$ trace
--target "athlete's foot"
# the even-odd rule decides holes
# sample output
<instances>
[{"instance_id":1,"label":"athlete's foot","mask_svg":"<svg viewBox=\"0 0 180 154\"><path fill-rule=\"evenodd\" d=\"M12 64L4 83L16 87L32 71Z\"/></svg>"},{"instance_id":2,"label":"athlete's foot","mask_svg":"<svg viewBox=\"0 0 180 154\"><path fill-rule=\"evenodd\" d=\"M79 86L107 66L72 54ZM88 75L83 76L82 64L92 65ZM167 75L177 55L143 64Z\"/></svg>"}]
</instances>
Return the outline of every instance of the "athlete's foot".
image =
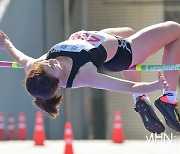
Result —
<instances>
[{"instance_id":1,"label":"athlete's foot","mask_svg":"<svg viewBox=\"0 0 180 154\"><path fill-rule=\"evenodd\" d=\"M155 102L155 105L162 114L164 117L167 125L171 128L178 132L180 132L180 118L179 114L177 110L177 102L174 104L170 103L168 100L166 95L161 96L159 99L158 98Z\"/></svg>"},{"instance_id":2,"label":"athlete's foot","mask_svg":"<svg viewBox=\"0 0 180 154\"><path fill-rule=\"evenodd\" d=\"M155 113L153 108L151 104L148 99L144 96L139 96L137 99L136 104L135 111L137 111L140 115L144 124L145 128L150 132L159 134L164 132L165 131L165 127L164 126Z\"/></svg>"}]
</instances>

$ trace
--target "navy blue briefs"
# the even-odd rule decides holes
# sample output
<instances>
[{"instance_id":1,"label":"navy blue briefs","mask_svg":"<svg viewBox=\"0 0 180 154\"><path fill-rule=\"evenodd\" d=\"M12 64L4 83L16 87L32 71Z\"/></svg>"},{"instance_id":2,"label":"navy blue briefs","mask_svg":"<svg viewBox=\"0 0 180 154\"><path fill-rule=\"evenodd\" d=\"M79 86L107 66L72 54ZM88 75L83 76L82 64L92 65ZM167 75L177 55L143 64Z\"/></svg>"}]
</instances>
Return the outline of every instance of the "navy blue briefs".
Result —
<instances>
[{"instance_id":1,"label":"navy blue briefs","mask_svg":"<svg viewBox=\"0 0 180 154\"><path fill-rule=\"evenodd\" d=\"M110 60L104 63L100 68L102 70L113 72L116 72L126 70L128 69L132 62L132 52L130 44L128 41L120 37L116 36L115 36L118 40L118 49L114 57Z\"/></svg>"}]
</instances>

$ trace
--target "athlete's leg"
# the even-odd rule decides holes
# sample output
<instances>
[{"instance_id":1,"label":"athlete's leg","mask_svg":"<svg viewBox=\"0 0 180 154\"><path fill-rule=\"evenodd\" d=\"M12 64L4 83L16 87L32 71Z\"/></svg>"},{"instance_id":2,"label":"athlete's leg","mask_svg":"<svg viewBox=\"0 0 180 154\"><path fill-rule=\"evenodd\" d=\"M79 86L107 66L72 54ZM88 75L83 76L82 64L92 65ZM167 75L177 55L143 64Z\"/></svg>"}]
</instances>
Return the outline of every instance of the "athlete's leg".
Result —
<instances>
[{"instance_id":1,"label":"athlete's leg","mask_svg":"<svg viewBox=\"0 0 180 154\"><path fill-rule=\"evenodd\" d=\"M173 129L179 132L180 132L180 118L179 114L177 110L177 104L178 102L176 101L177 97L177 93L176 89L178 84L179 77L179 73L180 71L165 71L164 74L166 78L170 85L170 89L166 91L164 91L164 95L158 98L155 102L155 104L156 106L163 115L165 118L167 125ZM180 64L180 39L178 39L173 42L165 46L163 56L162 63L165 64Z\"/></svg>"},{"instance_id":2,"label":"athlete's leg","mask_svg":"<svg viewBox=\"0 0 180 154\"><path fill-rule=\"evenodd\" d=\"M165 46L163 55L162 64L180 64L180 33L179 35L179 39L178 39L171 43ZM164 71L164 76L165 74L166 79L170 86L170 90L176 90L178 84L179 76L180 71ZM180 28L179 26L179 30L180 32Z\"/></svg>"},{"instance_id":3,"label":"athlete's leg","mask_svg":"<svg viewBox=\"0 0 180 154\"><path fill-rule=\"evenodd\" d=\"M148 131L155 133L160 133L164 132L165 129L163 125L158 118L155 113L152 107L150 102L149 101L148 97L143 94L133 94L134 101L136 102L136 106L135 109L140 115L145 126ZM127 28L111 28L105 29L102 31L109 33L126 38L134 34L133 30L129 28L125 27ZM122 71L124 78L128 80L140 82L141 80L141 72L131 71ZM147 120L148 118L148 122Z\"/></svg>"},{"instance_id":4,"label":"athlete's leg","mask_svg":"<svg viewBox=\"0 0 180 154\"><path fill-rule=\"evenodd\" d=\"M139 64L143 62L150 56L157 52L160 49L164 47L165 48L162 62L164 63L162 64L175 64L180 63L180 57L179 59L180 53L180 24L179 24L175 22L163 22L165 23L158 24L145 28L133 35L128 38L128 40L132 42L131 45L133 53L132 54L133 57L132 62L132 66L135 65ZM172 90L176 90L178 83L179 71L165 71L165 77L170 86L171 91Z\"/></svg>"},{"instance_id":5,"label":"athlete's leg","mask_svg":"<svg viewBox=\"0 0 180 154\"><path fill-rule=\"evenodd\" d=\"M179 64L180 62L180 50L179 52L180 46L180 26L178 23L174 22L170 21L172 22L166 22L159 24L154 25L143 29L135 34L129 37L128 39L132 44L133 58L132 65L136 65L141 63L145 61L148 57L155 53L160 49L164 47L164 51L162 63L165 64ZM176 109L176 106L174 102L168 100L170 98L174 98L175 100L176 94L176 89L178 84L179 72L180 71L165 71L165 77L168 82L170 86L170 91L169 91L165 93L170 93L171 96L166 95L166 97L161 97L157 100L155 104L164 116L168 125L175 130L180 132L180 126L179 122L178 113ZM165 98L168 98L166 102ZM167 103L171 103L168 106Z\"/></svg>"},{"instance_id":6,"label":"athlete's leg","mask_svg":"<svg viewBox=\"0 0 180 154\"><path fill-rule=\"evenodd\" d=\"M141 82L141 72L139 71L123 71L122 73L125 79L128 80L137 82ZM133 96L134 101L136 104L136 98L140 96L145 95L145 93L141 94L138 94L134 93Z\"/></svg>"},{"instance_id":7,"label":"athlete's leg","mask_svg":"<svg viewBox=\"0 0 180 154\"><path fill-rule=\"evenodd\" d=\"M131 43L132 53L132 64L131 66L143 63L146 59L155 53L160 49L167 46L173 42L178 40L179 38L180 40L180 26L179 24L175 22L169 21L170 22L166 22L150 26L143 29L131 36L127 38ZM172 56L176 57L176 55L177 51L170 51ZM174 63L174 59L172 58L168 62ZM176 48L177 45L173 47Z\"/></svg>"}]
</instances>

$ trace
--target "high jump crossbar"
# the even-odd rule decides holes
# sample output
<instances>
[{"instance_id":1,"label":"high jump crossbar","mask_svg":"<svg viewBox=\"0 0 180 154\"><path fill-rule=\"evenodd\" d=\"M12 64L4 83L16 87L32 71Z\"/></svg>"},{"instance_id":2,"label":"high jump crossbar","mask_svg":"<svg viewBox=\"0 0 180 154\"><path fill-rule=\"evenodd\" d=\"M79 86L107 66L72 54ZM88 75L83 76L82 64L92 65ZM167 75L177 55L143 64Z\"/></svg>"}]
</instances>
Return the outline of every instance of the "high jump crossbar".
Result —
<instances>
[{"instance_id":1,"label":"high jump crossbar","mask_svg":"<svg viewBox=\"0 0 180 154\"><path fill-rule=\"evenodd\" d=\"M166 70L180 70L180 64L167 64L165 65L138 65L131 67L127 70L125 71L151 71ZM0 67L15 68L23 68L22 66L15 62L7 61L0 61Z\"/></svg>"},{"instance_id":2,"label":"high jump crossbar","mask_svg":"<svg viewBox=\"0 0 180 154\"><path fill-rule=\"evenodd\" d=\"M7 61L0 61L0 67L14 68L24 68L22 66L15 62Z\"/></svg>"}]
</instances>

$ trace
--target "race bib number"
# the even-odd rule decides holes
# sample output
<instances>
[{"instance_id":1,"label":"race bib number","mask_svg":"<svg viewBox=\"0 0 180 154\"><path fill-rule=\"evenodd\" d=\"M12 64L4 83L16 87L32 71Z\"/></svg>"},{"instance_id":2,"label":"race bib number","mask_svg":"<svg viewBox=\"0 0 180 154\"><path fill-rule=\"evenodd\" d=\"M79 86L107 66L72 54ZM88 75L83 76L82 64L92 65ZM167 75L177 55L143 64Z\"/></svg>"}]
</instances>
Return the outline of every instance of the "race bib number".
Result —
<instances>
[{"instance_id":1,"label":"race bib number","mask_svg":"<svg viewBox=\"0 0 180 154\"><path fill-rule=\"evenodd\" d=\"M93 31L88 31L90 32L86 31L79 31L81 32L77 32L73 34L69 37L69 40L84 40L88 42L94 46L97 47L105 40L105 37L101 35L100 35Z\"/></svg>"},{"instance_id":2,"label":"race bib number","mask_svg":"<svg viewBox=\"0 0 180 154\"><path fill-rule=\"evenodd\" d=\"M79 52L84 49L84 50L88 51L93 48L94 48L94 46L90 44L85 41L81 40L75 40L77 41L73 40L67 40L65 41L64 41L55 45L50 51L51 53L56 52L64 51L73 52Z\"/></svg>"}]
</instances>

